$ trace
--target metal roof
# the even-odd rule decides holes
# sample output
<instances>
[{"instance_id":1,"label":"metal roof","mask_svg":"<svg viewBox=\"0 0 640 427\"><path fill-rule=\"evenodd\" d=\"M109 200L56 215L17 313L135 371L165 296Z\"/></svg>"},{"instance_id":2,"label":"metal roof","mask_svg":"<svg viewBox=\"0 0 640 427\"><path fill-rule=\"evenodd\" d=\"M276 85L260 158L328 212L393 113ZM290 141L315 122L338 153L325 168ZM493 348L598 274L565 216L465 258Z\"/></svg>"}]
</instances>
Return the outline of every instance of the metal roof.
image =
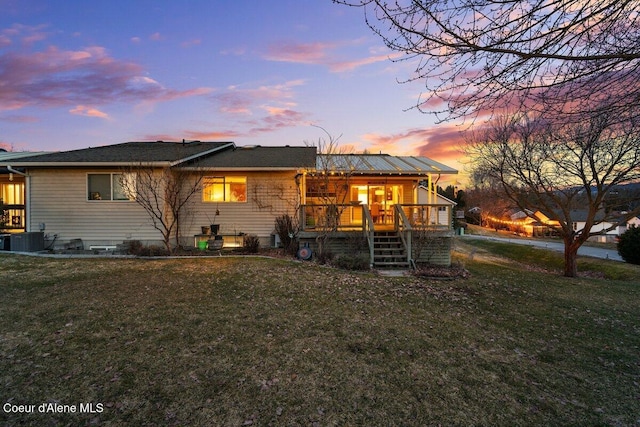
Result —
<instances>
[{"instance_id":1,"label":"metal roof","mask_svg":"<svg viewBox=\"0 0 640 427\"><path fill-rule=\"evenodd\" d=\"M15 159L19 159L27 157L32 157L47 154L47 152L12 152L0 151L0 162L7 162Z\"/></svg>"},{"instance_id":2,"label":"metal roof","mask_svg":"<svg viewBox=\"0 0 640 427\"><path fill-rule=\"evenodd\" d=\"M370 154L324 155L322 154L317 156L316 169L320 171L325 170L339 172L348 172L356 174L376 174L403 175L450 174L457 174L458 171L450 167L426 157L418 156L393 156L385 154Z\"/></svg>"}]
</instances>

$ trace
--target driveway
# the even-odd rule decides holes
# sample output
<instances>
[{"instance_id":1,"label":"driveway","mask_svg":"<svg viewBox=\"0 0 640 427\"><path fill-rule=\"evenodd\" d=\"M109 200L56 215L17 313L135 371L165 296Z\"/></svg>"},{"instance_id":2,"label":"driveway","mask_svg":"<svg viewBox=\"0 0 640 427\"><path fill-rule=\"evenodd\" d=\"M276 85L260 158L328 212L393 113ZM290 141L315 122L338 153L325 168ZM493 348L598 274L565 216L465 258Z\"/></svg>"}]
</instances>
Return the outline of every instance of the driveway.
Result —
<instances>
[{"instance_id":1,"label":"driveway","mask_svg":"<svg viewBox=\"0 0 640 427\"><path fill-rule=\"evenodd\" d=\"M560 242L553 242L541 240L522 238L511 238L466 234L458 237L464 239L480 239L498 241L502 242L532 246L559 252L564 252L564 244ZM578 255L623 262L623 260L616 250L607 249L588 246L583 246L578 249Z\"/></svg>"}]
</instances>

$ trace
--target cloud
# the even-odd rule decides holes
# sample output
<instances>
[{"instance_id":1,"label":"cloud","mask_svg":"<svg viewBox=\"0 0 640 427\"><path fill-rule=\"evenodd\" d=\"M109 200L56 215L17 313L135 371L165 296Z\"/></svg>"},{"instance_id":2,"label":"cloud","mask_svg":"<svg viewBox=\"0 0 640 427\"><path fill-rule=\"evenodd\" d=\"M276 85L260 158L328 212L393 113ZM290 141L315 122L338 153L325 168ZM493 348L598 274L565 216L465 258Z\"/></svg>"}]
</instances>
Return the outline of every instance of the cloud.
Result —
<instances>
[{"instance_id":1,"label":"cloud","mask_svg":"<svg viewBox=\"0 0 640 427\"><path fill-rule=\"evenodd\" d=\"M267 52L263 57L268 60L274 61L318 65L326 66L332 72L341 72L352 71L357 68L367 65L392 59L401 57L401 53L389 53L385 54L374 51L370 52L371 55L356 59L345 59L335 52L342 48L363 42L359 40L346 42L338 43L325 43L321 42L307 43L291 43L287 42L272 44L268 47Z\"/></svg>"},{"instance_id":2,"label":"cloud","mask_svg":"<svg viewBox=\"0 0 640 427\"><path fill-rule=\"evenodd\" d=\"M398 154L425 156L444 163L460 160L463 154L461 150L464 143L464 137L462 132L465 128L452 124L450 125L440 125L429 128L413 128L398 133L385 135L373 133L362 136L363 139L369 143L368 150L372 152L378 152Z\"/></svg>"},{"instance_id":3,"label":"cloud","mask_svg":"<svg viewBox=\"0 0 640 427\"><path fill-rule=\"evenodd\" d=\"M308 126L309 121L305 113L300 112L288 109L280 109L276 108L270 110L268 115L238 123L238 129L241 130L225 128L216 130L184 130L177 135L163 134L154 134L148 135L144 138L148 140L178 141L184 139L190 140L211 141L232 141L243 137L248 138L263 134L277 131L285 128L289 128L299 126Z\"/></svg>"},{"instance_id":4,"label":"cloud","mask_svg":"<svg viewBox=\"0 0 640 427\"><path fill-rule=\"evenodd\" d=\"M74 108L68 111L72 114L90 117L105 118L105 119L109 117L106 113L94 108L81 105L79 105Z\"/></svg>"},{"instance_id":5,"label":"cloud","mask_svg":"<svg viewBox=\"0 0 640 427\"><path fill-rule=\"evenodd\" d=\"M188 40L181 43L181 46L184 48L188 48L188 47L200 45L202 42L202 40L200 39L190 39L192 40Z\"/></svg>"},{"instance_id":6,"label":"cloud","mask_svg":"<svg viewBox=\"0 0 640 427\"><path fill-rule=\"evenodd\" d=\"M233 117L233 121L225 121L224 129L208 130L200 131L191 129L182 131L179 135L150 135L150 140L180 140L184 138L200 140L234 140L238 138L249 138L259 135L299 126L308 126L311 121L308 114L294 109L296 104L291 101L291 88L302 83L296 80L277 85L265 86L260 86L256 88L242 89L231 87L225 92L214 95L217 102L226 102L221 111ZM234 123L230 129L229 123ZM217 125L208 125L213 128Z\"/></svg>"},{"instance_id":7,"label":"cloud","mask_svg":"<svg viewBox=\"0 0 640 427\"><path fill-rule=\"evenodd\" d=\"M26 115L3 115L5 116L0 116L0 121L4 121L12 123L36 123L40 121L38 117Z\"/></svg>"},{"instance_id":8,"label":"cloud","mask_svg":"<svg viewBox=\"0 0 640 427\"><path fill-rule=\"evenodd\" d=\"M155 32L149 36L149 39L153 41L160 41L164 39L164 38L159 32Z\"/></svg>"},{"instance_id":9,"label":"cloud","mask_svg":"<svg viewBox=\"0 0 640 427\"><path fill-rule=\"evenodd\" d=\"M241 136L238 132L232 130L210 131L203 131L185 130L180 135L160 134L150 134L143 137L142 140L161 141L180 141L183 139L187 140L210 141L229 141Z\"/></svg>"},{"instance_id":10,"label":"cloud","mask_svg":"<svg viewBox=\"0 0 640 427\"><path fill-rule=\"evenodd\" d=\"M225 89L218 92L212 96L213 100L220 105L220 111L226 113L230 114L251 115L256 114L256 110L262 109L265 104L274 105L280 105L289 107L295 106L294 97L294 88L306 84L303 79L288 81L284 83L272 85L262 85L255 87L230 86Z\"/></svg>"},{"instance_id":11,"label":"cloud","mask_svg":"<svg viewBox=\"0 0 640 427\"><path fill-rule=\"evenodd\" d=\"M11 27L3 29L0 33L0 47L2 47L14 44L21 44L27 46L29 46L35 43L46 39L49 33L44 31L46 25L30 26L19 24L13 24Z\"/></svg>"},{"instance_id":12,"label":"cloud","mask_svg":"<svg viewBox=\"0 0 640 427\"><path fill-rule=\"evenodd\" d=\"M311 64L323 64L327 62L329 57L326 51L334 48L336 44L328 43L314 42L316 43L287 43L273 44L269 46L265 59L274 61L298 63Z\"/></svg>"},{"instance_id":13,"label":"cloud","mask_svg":"<svg viewBox=\"0 0 640 427\"><path fill-rule=\"evenodd\" d=\"M61 50L53 45L43 50L31 52L0 51L0 82L0 110L14 110L32 106L45 108L64 106L89 105L97 106L117 102L147 103L167 101L182 97L199 96L210 93L211 88L196 88L180 91L166 88L151 78L144 76L145 72L139 64L120 60L110 56L103 47L95 46L89 47L79 50Z\"/></svg>"},{"instance_id":14,"label":"cloud","mask_svg":"<svg viewBox=\"0 0 640 427\"><path fill-rule=\"evenodd\" d=\"M308 124L309 122L307 114L293 110L284 108L269 107L265 107L265 109L268 113L268 115L258 120L254 126L249 129L248 136L253 135L271 132L285 128L295 127Z\"/></svg>"},{"instance_id":15,"label":"cloud","mask_svg":"<svg viewBox=\"0 0 640 427\"><path fill-rule=\"evenodd\" d=\"M383 62L399 58L403 55L399 53L393 54L387 54L375 55L359 59L346 61L337 61L328 65L331 71L336 72L341 72L352 71L362 66L373 64L379 62Z\"/></svg>"}]
</instances>

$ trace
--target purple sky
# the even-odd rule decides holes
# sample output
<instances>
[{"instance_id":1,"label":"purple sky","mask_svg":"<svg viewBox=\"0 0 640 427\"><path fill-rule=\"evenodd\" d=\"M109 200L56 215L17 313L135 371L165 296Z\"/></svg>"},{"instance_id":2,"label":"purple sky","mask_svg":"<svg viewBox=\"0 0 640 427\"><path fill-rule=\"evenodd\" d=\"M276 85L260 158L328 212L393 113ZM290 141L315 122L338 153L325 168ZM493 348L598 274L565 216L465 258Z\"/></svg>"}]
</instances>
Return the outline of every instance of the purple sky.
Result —
<instances>
[{"instance_id":1,"label":"purple sky","mask_svg":"<svg viewBox=\"0 0 640 427\"><path fill-rule=\"evenodd\" d=\"M409 61L393 62L389 58L397 58L365 24L362 10L334 4L329 0L294 0L174 1L118 0L100 1L0 0L0 144L16 151L64 150L139 140L230 140L239 145L304 145L326 135L317 126L340 138L341 145L400 155L425 155L456 168L458 128L453 124L435 126L433 117L408 108L416 104L422 85L396 83L410 75L416 64Z\"/></svg>"}]
</instances>

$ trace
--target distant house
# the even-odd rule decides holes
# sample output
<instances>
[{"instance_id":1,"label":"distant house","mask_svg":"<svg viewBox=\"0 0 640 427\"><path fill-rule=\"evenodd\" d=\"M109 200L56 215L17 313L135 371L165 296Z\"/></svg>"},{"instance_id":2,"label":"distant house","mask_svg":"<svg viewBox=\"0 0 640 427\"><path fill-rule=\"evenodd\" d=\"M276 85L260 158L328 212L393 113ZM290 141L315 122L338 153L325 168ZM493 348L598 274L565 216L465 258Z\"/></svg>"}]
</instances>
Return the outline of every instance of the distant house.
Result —
<instances>
[{"instance_id":1,"label":"distant house","mask_svg":"<svg viewBox=\"0 0 640 427\"><path fill-rule=\"evenodd\" d=\"M57 248L80 238L86 248L110 248L126 240L139 240L147 244L162 241L148 215L123 188L123 182L136 182L136 167L158 171L182 171L202 181L200 190L187 207L188 216L181 229L180 245L196 246L202 227L217 221L226 246L240 245L243 233L257 235L263 246L273 244L275 217L287 214L299 220L301 240L313 246L314 238L326 225L327 218L334 217L337 241L347 233L356 233L367 237L372 264L376 264L374 258L390 260L391 256L383 258L374 250L377 234L396 235L404 246L404 263L412 259L410 248L412 220L418 218L440 228L446 235L451 229L451 205L434 195L422 200L419 182L443 174L456 174L455 170L425 157L374 155L318 155L314 147L280 146L276 147L254 146L240 147L231 142L132 142L92 148L4 159L0 158L0 166L7 173L12 169L25 187L21 230L31 232L44 231ZM441 259L443 263L451 261L447 250ZM439 212L437 219L429 214L435 210Z\"/></svg>"},{"instance_id":2,"label":"distant house","mask_svg":"<svg viewBox=\"0 0 640 427\"><path fill-rule=\"evenodd\" d=\"M598 223L592 226L590 230L585 230L586 226L586 221L588 213L586 210L580 209L571 211L571 217L573 220L572 226L574 231L579 232L600 233L599 235L589 238L592 240L603 242L616 240L614 239L619 236L620 230L619 231L618 221L615 221L613 217L609 219L605 217L604 211L601 211L596 214L596 219Z\"/></svg>"},{"instance_id":3,"label":"distant house","mask_svg":"<svg viewBox=\"0 0 640 427\"><path fill-rule=\"evenodd\" d=\"M418 189L418 204L427 204L432 205L428 220L432 224L450 224L452 212L457 203L438 193L434 194L428 190L427 186L420 185Z\"/></svg>"}]
</instances>

